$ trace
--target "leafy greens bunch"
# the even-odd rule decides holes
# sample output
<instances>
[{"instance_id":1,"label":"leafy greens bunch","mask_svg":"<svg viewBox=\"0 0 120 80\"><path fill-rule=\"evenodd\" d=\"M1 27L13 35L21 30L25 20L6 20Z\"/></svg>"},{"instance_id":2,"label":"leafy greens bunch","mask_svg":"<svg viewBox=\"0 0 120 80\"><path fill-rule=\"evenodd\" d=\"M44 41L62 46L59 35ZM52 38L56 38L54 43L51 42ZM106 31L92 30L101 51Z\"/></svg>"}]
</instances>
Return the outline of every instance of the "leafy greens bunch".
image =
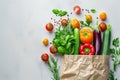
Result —
<instances>
[{"instance_id":1,"label":"leafy greens bunch","mask_svg":"<svg viewBox=\"0 0 120 80\"><path fill-rule=\"evenodd\" d=\"M119 57L120 53L120 49L119 45L120 43L119 42L119 38L115 38L112 42L113 48L110 49L112 59L113 63L113 70L110 70L110 80L117 80L119 79L115 78L115 74L114 74L117 69L117 68L120 64L120 58L119 60L120 55Z\"/></svg>"},{"instance_id":2,"label":"leafy greens bunch","mask_svg":"<svg viewBox=\"0 0 120 80\"><path fill-rule=\"evenodd\" d=\"M69 25L66 27L64 27L60 25L59 28L58 27L55 33L55 36L53 40L53 45L57 47L58 51L58 54L64 55L65 54L73 54L74 52L74 45L73 47L74 43L74 31L73 33L74 29Z\"/></svg>"}]
</instances>

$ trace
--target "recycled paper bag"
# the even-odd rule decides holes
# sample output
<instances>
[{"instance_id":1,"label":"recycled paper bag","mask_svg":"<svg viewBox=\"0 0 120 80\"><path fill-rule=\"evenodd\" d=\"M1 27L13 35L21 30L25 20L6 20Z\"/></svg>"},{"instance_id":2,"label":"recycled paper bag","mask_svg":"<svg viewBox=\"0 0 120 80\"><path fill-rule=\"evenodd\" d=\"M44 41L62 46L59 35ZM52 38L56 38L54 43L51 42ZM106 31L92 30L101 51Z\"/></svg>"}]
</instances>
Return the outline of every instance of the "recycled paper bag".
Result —
<instances>
[{"instance_id":1,"label":"recycled paper bag","mask_svg":"<svg viewBox=\"0 0 120 80\"><path fill-rule=\"evenodd\" d=\"M61 77L60 80L107 80L109 76L109 56L97 55L66 55L62 57L61 73Z\"/></svg>"}]
</instances>

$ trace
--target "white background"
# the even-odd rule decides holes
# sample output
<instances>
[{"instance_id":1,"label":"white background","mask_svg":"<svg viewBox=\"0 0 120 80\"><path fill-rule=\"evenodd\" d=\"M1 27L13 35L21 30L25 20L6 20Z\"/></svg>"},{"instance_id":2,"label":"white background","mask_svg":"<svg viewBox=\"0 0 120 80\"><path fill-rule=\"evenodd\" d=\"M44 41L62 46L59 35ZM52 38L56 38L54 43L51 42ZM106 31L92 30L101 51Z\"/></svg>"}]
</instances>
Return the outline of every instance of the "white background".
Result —
<instances>
[{"instance_id":1,"label":"white background","mask_svg":"<svg viewBox=\"0 0 120 80\"><path fill-rule=\"evenodd\" d=\"M107 24L108 23L112 25L112 39L116 37L120 37L120 7L120 0L0 0L0 80L50 80L50 79L52 75L48 68L39 58L41 54L45 52L49 53L49 48L50 44L47 48L42 43L42 39L46 37L51 41L53 38L53 32L52 34L48 33L45 29L45 24L51 21L50 18L52 17L56 17L52 14L51 9L56 8L66 10L69 12L73 12L73 6L75 5L79 5L83 8L92 9L90 8L94 8L99 11L98 12L102 11L106 11L108 16ZM120 78L120 67L117 71L116 76ZM74 15L70 17L80 17L73 14Z\"/></svg>"}]
</instances>

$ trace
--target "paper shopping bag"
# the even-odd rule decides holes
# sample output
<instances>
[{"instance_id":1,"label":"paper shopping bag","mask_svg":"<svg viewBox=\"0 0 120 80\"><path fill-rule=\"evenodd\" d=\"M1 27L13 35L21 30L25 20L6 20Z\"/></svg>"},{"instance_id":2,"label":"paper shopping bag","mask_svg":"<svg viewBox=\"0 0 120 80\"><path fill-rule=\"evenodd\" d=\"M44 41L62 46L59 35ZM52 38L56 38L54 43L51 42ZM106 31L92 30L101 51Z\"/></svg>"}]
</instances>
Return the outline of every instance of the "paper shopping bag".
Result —
<instances>
[{"instance_id":1,"label":"paper shopping bag","mask_svg":"<svg viewBox=\"0 0 120 80\"><path fill-rule=\"evenodd\" d=\"M61 71L61 75L60 80L107 80L109 76L109 56L105 55L64 55L62 58Z\"/></svg>"}]
</instances>

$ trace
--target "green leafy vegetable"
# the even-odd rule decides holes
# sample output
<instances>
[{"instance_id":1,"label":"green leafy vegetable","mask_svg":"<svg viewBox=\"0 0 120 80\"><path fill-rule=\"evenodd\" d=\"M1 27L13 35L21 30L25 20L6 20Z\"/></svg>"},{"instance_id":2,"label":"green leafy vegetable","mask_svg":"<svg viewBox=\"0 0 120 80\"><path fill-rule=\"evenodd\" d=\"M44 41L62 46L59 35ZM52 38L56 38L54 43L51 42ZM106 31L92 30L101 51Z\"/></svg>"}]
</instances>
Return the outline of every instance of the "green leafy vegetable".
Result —
<instances>
[{"instance_id":1,"label":"green leafy vegetable","mask_svg":"<svg viewBox=\"0 0 120 80\"><path fill-rule=\"evenodd\" d=\"M120 54L119 42L119 38L115 38L112 43L114 47L115 48L111 48L110 50L112 54L111 53L112 57L112 61L114 62L114 70L115 72L117 68L120 64L120 59L119 61L118 57Z\"/></svg>"},{"instance_id":2,"label":"green leafy vegetable","mask_svg":"<svg viewBox=\"0 0 120 80\"><path fill-rule=\"evenodd\" d=\"M109 79L111 80L115 80L114 73L114 71L110 70L109 76L110 74Z\"/></svg>"},{"instance_id":3,"label":"green leafy vegetable","mask_svg":"<svg viewBox=\"0 0 120 80\"><path fill-rule=\"evenodd\" d=\"M95 9L91 9L92 14L93 13L96 13L96 10Z\"/></svg>"},{"instance_id":4,"label":"green leafy vegetable","mask_svg":"<svg viewBox=\"0 0 120 80\"><path fill-rule=\"evenodd\" d=\"M55 14L58 14L59 12L59 10L58 9L54 9L51 11Z\"/></svg>"},{"instance_id":5,"label":"green leafy vegetable","mask_svg":"<svg viewBox=\"0 0 120 80\"><path fill-rule=\"evenodd\" d=\"M59 73L59 71L57 67L57 63L53 56L50 55L50 59L47 64L48 64L48 66L53 75L53 76L52 80L60 80Z\"/></svg>"},{"instance_id":6,"label":"green leafy vegetable","mask_svg":"<svg viewBox=\"0 0 120 80\"><path fill-rule=\"evenodd\" d=\"M62 14L62 16L65 16L67 13L67 11L63 11Z\"/></svg>"},{"instance_id":7,"label":"green leafy vegetable","mask_svg":"<svg viewBox=\"0 0 120 80\"><path fill-rule=\"evenodd\" d=\"M119 47L119 38L117 38L113 40L113 46L115 47Z\"/></svg>"},{"instance_id":8,"label":"green leafy vegetable","mask_svg":"<svg viewBox=\"0 0 120 80\"><path fill-rule=\"evenodd\" d=\"M65 16L67 13L67 11L57 10L59 9L53 9L52 12L56 15L61 16Z\"/></svg>"},{"instance_id":9,"label":"green leafy vegetable","mask_svg":"<svg viewBox=\"0 0 120 80\"><path fill-rule=\"evenodd\" d=\"M110 50L113 63L113 70L110 71L110 80L118 80L116 79L118 78L115 79L114 74L117 68L120 64L120 59L118 58L120 54L119 42L119 38L115 38L112 42L112 44L114 48L111 48Z\"/></svg>"},{"instance_id":10,"label":"green leafy vegetable","mask_svg":"<svg viewBox=\"0 0 120 80\"><path fill-rule=\"evenodd\" d=\"M59 46L58 49L58 53L63 54L64 54L66 50L65 49L63 46Z\"/></svg>"},{"instance_id":11,"label":"green leafy vegetable","mask_svg":"<svg viewBox=\"0 0 120 80\"><path fill-rule=\"evenodd\" d=\"M57 47L58 51L58 54L64 55L65 54L73 54L74 52L74 45L73 47L74 43L74 39L75 41L74 36L74 29L71 29L73 28L69 25L66 27L59 26L56 31L55 34L55 36L53 40L53 45Z\"/></svg>"}]
</instances>

